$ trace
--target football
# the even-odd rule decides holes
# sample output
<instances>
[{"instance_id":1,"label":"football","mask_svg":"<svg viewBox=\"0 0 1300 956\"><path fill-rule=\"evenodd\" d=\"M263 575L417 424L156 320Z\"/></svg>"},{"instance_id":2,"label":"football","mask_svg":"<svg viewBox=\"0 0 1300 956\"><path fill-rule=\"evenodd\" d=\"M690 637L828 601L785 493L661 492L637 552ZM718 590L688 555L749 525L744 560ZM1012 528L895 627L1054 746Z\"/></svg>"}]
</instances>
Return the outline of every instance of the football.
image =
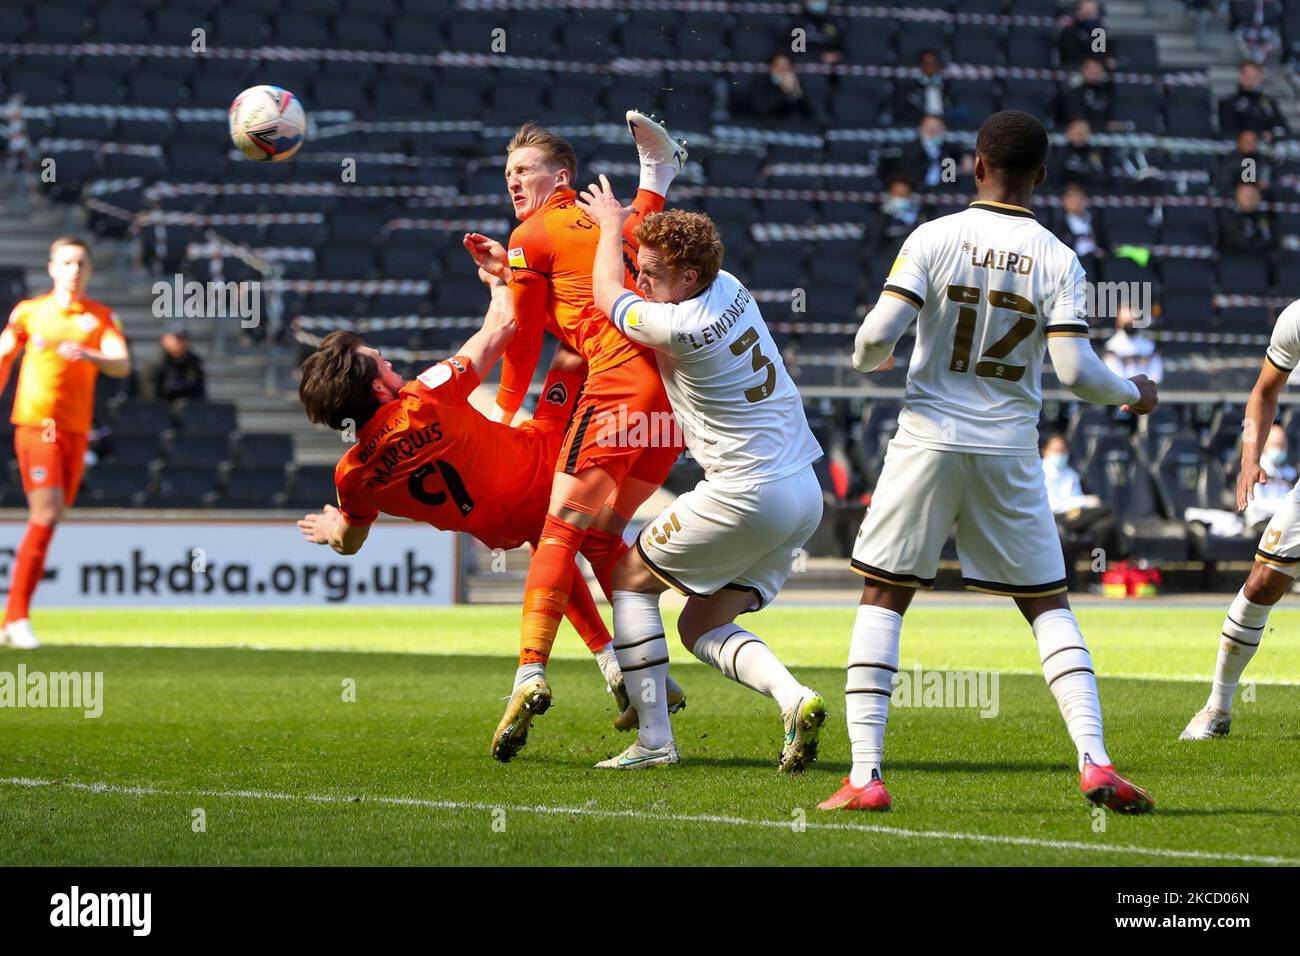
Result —
<instances>
[{"instance_id":1,"label":"football","mask_svg":"<svg viewBox=\"0 0 1300 956\"><path fill-rule=\"evenodd\" d=\"M259 85L245 90L238 95L230 106L228 115L230 136L235 146L249 159L257 161L281 161L292 157L302 146L305 136L306 121L305 112L298 98L291 92L273 85Z\"/></svg>"}]
</instances>

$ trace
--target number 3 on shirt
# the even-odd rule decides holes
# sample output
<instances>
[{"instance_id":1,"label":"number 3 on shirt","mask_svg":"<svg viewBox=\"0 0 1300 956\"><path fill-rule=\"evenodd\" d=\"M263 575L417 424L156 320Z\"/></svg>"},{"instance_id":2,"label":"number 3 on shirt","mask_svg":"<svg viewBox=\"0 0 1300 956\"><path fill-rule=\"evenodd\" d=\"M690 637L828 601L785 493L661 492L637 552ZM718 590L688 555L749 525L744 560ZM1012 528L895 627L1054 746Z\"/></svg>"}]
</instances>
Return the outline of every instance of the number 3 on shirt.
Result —
<instances>
[{"instance_id":1,"label":"number 3 on shirt","mask_svg":"<svg viewBox=\"0 0 1300 956\"><path fill-rule=\"evenodd\" d=\"M753 361L752 366L754 372L766 371L766 381L745 390L744 395L748 402L755 403L764 400L772 394L776 381L776 372L771 360L762 354L755 327L750 327L729 347L732 354L739 356L752 346Z\"/></svg>"},{"instance_id":2,"label":"number 3 on shirt","mask_svg":"<svg viewBox=\"0 0 1300 956\"><path fill-rule=\"evenodd\" d=\"M1010 365L1001 361L1037 328L1035 306L1027 299L1014 293L1003 291L989 291L988 307L1006 309L1017 313L1020 317L1009 331L987 349L975 367L975 375L982 377L997 378L1012 382L1019 381L1025 371L1026 366ZM949 300L960 304L949 370L960 373L968 372L977 319L976 307L982 301L980 288L949 285L946 291Z\"/></svg>"}]
</instances>

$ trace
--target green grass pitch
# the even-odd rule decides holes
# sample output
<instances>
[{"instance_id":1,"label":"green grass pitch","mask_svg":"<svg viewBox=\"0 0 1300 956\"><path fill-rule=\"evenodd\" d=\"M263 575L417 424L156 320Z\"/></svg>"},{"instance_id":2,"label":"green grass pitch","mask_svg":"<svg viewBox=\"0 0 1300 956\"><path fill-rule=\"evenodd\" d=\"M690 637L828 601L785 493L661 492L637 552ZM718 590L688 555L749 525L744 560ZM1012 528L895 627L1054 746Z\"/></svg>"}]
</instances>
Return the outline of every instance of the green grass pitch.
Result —
<instances>
[{"instance_id":1,"label":"green grass pitch","mask_svg":"<svg viewBox=\"0 0 1300 956\"><path fill-rule=\"evenodd\" d=\"M929 606L922 596L903 627L903 668L987 670L999 674L998 715L983 719L975 708L893 708L886 744L886 778L896 803L891 814L821 813L814 806L837 787L849 761L841 692L853 609L784 606L745 619L832 708L818 764L796 779L775 773L781 722L775 705L697 663L674 641L674 674L687 690L690 706L674 719L683 765L633 773L598 772L590 766L630 742L609 725L614 708L588 655L566 624L551 669L556 706L536 723L529 744L511 765L494 763L487 748L513 674L517 608L202 611L45 611L33 620L47 646L36 652L0 651L0 671L101 671L104 676L104 712L97 720L66 709L0 709L0 865L468 864L543 865L583 864L1132 865L1300 863L1300 639L1300 613L1277 610L1250 672L1252 700L1239 700L1230 739L1186 745L1175 738L1206 695L1223 607L1087 607L1079 614L1098 669L1109 746L1120 770L1153 792L1158 808L1151 817L1096 816L1078 792L1072 746L1038 670L1032 634L1011 605ZM346 680L355 682L355 702L343 701Z\"/></svg>"}]
</instances>

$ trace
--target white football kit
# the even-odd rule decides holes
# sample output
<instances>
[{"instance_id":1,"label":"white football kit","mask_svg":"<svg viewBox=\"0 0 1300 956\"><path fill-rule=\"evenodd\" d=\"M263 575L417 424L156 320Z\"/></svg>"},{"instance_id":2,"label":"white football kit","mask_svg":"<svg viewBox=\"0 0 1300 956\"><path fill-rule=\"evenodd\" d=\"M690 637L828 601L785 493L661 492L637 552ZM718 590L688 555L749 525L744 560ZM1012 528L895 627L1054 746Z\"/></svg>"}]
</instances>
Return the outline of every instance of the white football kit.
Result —
<instances>
[{"instance_id":1,"label":"white football kit","mask_svg":"<svg viewBox=\"0 0 1300 956\"><path fill-rule=\"evenodd\" d=\"M709 596L724 588L753 591L758 609L773 600L791 571L796 554L818 527L822 513L822 491L810 464L823 454L806 421L801 399L751 294L729 273L723 270L701 294L679 303L651 303L628 291L616 301L610 320L631 339L653 347L668 396L688 449L704 469L705 479L666 508L639 536L636 547L648 567L666 584L686 595Z\"/></svg>"},{"instance_id":2,"label":"white football kit","mask_svg":"<svg viewBox=\"0 0 1300 956\"><path fill-rule=\"evenodd\" d=\"M1292 578L1300 577L1300 481L1291 490L1270 520L1256 549L1256 560ZM1266 354L1266 360L1281 372L1290 373L1300 364L1300 299L1287 307L1277 318Z\"/></svg>"},{"instance_id":3,"label":"white football kit","mask_svg":"<svg viewBox=\"0 0 1300 956\"><path fill-rule=\"evenodd\" d=\"M883 291L918 306L916 336L897 433L890 443L878 484L855 545L851 567L865 577L893 584L933 587L942 548L954 523L963 583L971 589L1018 597L1039 596L1066 591L1064 558L1048 499L1038 444L1042 365L1048 336L1088 336L1086 278L1076 255L1022 207L978 200L965 210L921 225L908 238L892 267Z\"/></svg>"}]
</instances>

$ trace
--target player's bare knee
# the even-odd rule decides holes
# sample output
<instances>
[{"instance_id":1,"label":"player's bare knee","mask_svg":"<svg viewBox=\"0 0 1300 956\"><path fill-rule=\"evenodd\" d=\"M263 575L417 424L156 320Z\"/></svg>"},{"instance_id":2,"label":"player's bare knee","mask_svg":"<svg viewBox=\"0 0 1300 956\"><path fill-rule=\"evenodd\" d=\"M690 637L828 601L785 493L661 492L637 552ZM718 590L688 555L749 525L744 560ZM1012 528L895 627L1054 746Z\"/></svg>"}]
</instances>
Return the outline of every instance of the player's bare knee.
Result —
<instances>
[{"instance_id":1,"label":"player's bare knee","mask_svg":"<svg viewBox=\"0 0 1300 956\"><path fill-rule=\"evenodd\" d=\"M1031 624L1040 615L1050 610L1064 609L1068 610L1070 606L1066 592L1061 593L1031 597L1016 597L1014 600L1025 619Z\"/></svg>"},{"instance_id":2,"label":"player's bare knee","mask_svg":"<svg viewBox=\"0 0 1300 956\"><path fill-rule=\"evenodd\" d=\"M1243 588L1243 593L1246 599L1256 604L1271 606L1277 603L1289 589L1293 582L1292 578L1263 564L1256 562Z\"/></svg>"},{"instance_id":3,"label":"player's bare knee","mask_svg":"<svg viewBox=\"0 0 1300 956\"><path fill-rule=\"evenodd\" d=\"M666 589L663 585L648 569L635 549L628 551L619 561L612 572L611 585L613 590L647 594L657 594Z\"/></svg>"}]
</instances>

